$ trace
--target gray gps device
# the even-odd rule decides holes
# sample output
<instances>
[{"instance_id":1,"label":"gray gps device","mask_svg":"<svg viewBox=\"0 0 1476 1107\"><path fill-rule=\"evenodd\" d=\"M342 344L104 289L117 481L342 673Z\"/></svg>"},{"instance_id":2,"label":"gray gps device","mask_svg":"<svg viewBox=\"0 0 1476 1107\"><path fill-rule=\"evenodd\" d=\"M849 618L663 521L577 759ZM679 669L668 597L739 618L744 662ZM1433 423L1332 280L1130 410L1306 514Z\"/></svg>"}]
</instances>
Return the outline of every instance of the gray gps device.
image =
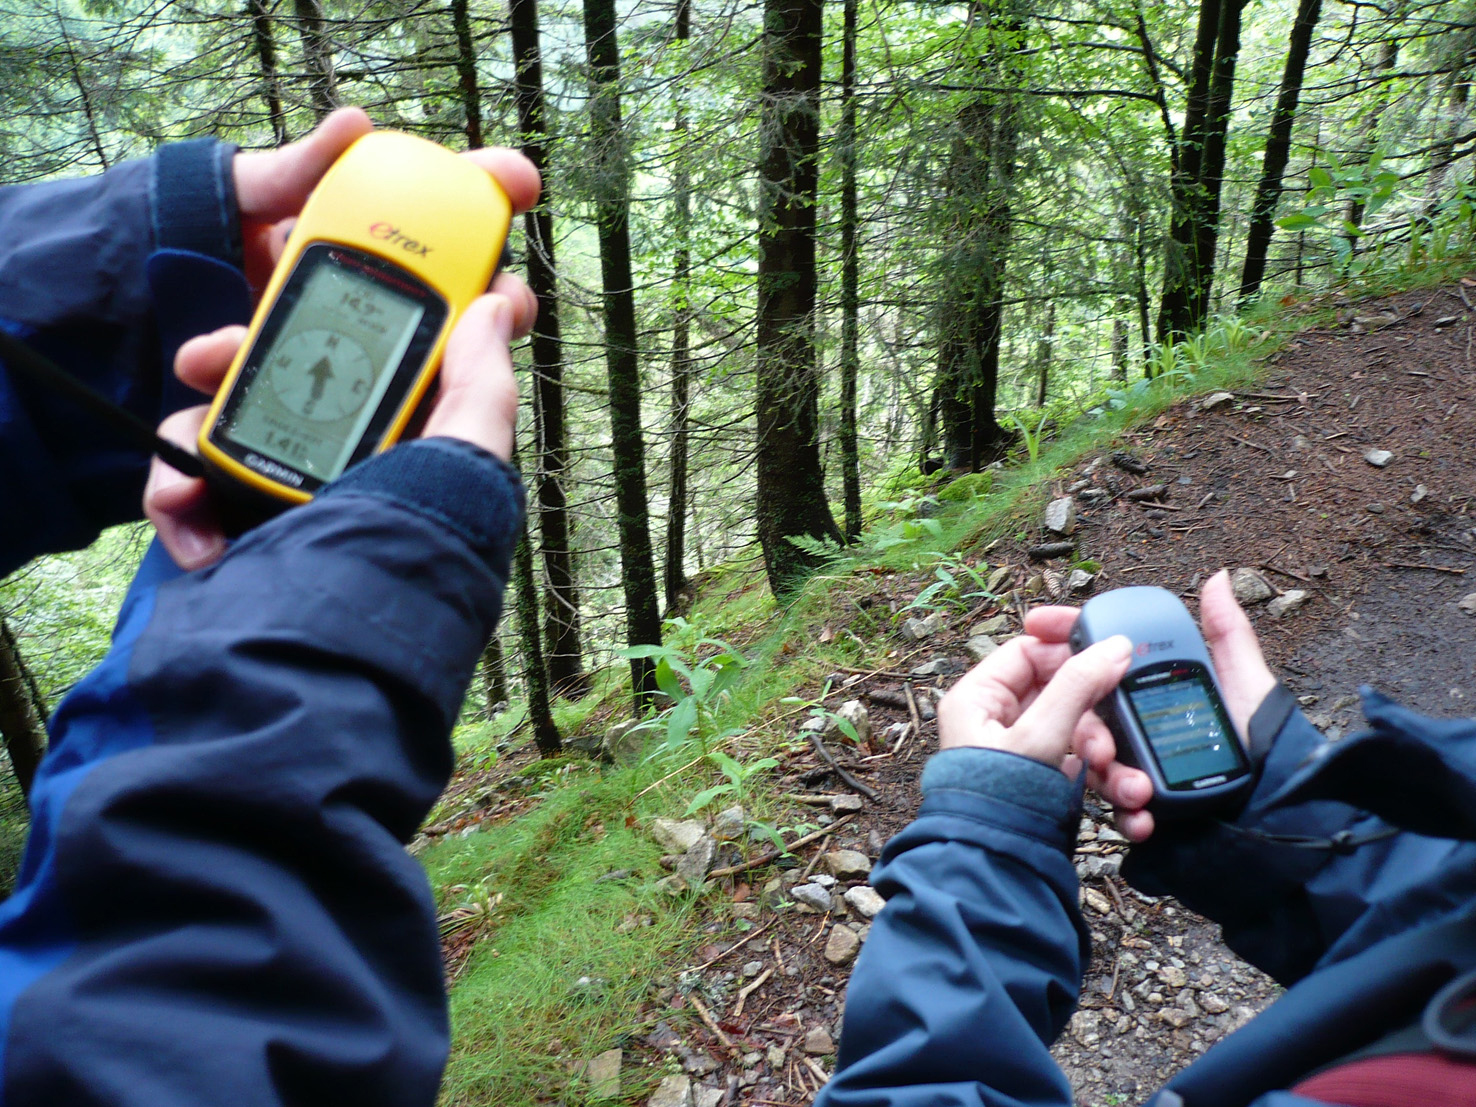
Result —
<instances>
[{"instance_id":1,"label":"gray gps device","mask_svg":"<svg viewBox=\"0 0 1476 1107\"><path fill-rule=\"evenodd\" d=\"M1155 793L1148 809L1165 818L1210 814L1244 795L1253 783L1252 767L1230 720L1205 643L1190 614L1179 599L1164 588L1137 586L1112 590L1090 599L1083 607L1069 641L1075 652L1120 633L1132 640L1133 651L1128 671L1112 694L1097 707L1116 740L1119 759L1148 773Z\"/></svg>"}]
</instances>

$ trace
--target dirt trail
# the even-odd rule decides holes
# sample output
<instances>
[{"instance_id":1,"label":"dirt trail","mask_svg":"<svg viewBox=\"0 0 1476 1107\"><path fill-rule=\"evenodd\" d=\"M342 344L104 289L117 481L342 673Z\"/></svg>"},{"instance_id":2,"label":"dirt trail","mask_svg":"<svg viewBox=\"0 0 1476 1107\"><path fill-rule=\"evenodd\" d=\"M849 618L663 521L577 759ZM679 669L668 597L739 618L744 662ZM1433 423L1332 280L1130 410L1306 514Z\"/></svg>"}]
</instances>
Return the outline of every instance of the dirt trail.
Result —
<instances>
[{"instance_id":1,"label":"dirt trail","mask_svg":"<svg viewBox=\"0 0 1476 1107\"><path fill-rule=\"evenodd\" d=\"M1476 317L1464 286L1348 306L1337 325L1305 331L1274 359L1264 382L1227 398L1180 405L1122 441L1120 456L1096 459L1060 479L1052 494L1076 498L1075 555L1102 564L1096 588L1152 583L1177 591L1196 609L1198 584L1221 567L1255 567L1295 610L1276 618L1264 602L1250 610L1271 662L1322 729L1336 735L1360 724L1356 688L1366 682L1434 715L1465 715L1476 709L1476 599L1469 614L1459 604L1476 590L1476 537L1469 511L1476 492ZM822 850L851 849L874 857L915 812L917 775L937 739L930 706L969 660L965 640L994 614L997 635L1017 629L1012 609L948 621L922 641L898 642L894 672L836 673L843 695L868 704L874 737L864 749L826 738L823 746L875 796L844 821L817 806L815 821L835 826L827 838L801 851L795 869L762 868L724 878L713 896L712 938L695 966L657 978L644 1019L653 1032L626 1045L626 1065L680 1063L697 1103L807 1104L831 1066L849 968L847 930L864 939L867 919L840 894L865 882L855 875L828 882L832 909L796 907L795 888L826 872ZM1094 951L1080 1010L1055 1050L1084 1107L1137 1103L1166 1078L1273 998L1276 987L1219 945L1216 928L1171 902L1141 898L1116 875L1125 847L1104 811L1089 801L1077 862ZM912 599L928 581L900 574L857 579L854 626L815 627L815 634L869 633ZM988 550L989 565L1011 567L1009 586L1045 595L1066 581L1068 560L1034 561L1030 542ZM854 795L811 749L780 766L779 791L813 797ZM750 919L755 929L740 937L734 918Z\"/></svg>"}]
</instances>

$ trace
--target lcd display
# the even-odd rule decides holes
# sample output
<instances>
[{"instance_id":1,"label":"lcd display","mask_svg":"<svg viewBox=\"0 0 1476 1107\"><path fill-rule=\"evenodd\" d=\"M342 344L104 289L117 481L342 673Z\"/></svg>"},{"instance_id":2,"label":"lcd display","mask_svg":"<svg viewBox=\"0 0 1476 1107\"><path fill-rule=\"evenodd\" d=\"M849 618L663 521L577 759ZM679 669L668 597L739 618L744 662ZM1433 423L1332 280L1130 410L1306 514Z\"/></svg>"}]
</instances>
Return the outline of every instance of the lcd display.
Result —
<instances>
[{"instance_id":1,"label":"lcd display","mask_svg":"<svg viewBox=\"0 0 1476 1107\"><path fill-rule=\"evenodd\" d=\"M344 469L381 403L426 311L423 304L356 269L333 263L324 258L308 272L295 301L267 351L252 358L258 368L223 428L236 445L319 481L333 480Z\"/></svg>"},{"instance_id":2,"label":"lcd display","mask_svg":"<svg viewBox=\"0 0 1476 1107\"><path fill-rule=\"evenodd\" d=\"M1156 756L1163 776L1169 787L1181 787L1202 780L1239 775L1245 765L1239 742L1201 665L1177 664L1170 669L1130 677L1123 687L1143 730Z\"/></svg>"}]
</instances>

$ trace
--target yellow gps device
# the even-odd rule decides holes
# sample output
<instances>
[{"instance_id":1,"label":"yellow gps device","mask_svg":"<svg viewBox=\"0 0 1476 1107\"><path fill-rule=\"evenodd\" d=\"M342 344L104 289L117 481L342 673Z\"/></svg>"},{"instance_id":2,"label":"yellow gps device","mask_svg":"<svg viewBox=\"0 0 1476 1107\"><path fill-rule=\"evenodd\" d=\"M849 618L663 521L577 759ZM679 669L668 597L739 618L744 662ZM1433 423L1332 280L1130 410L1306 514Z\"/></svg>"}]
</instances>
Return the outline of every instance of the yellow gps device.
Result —
<instances>
[{"instance_id":1,"label":"yellow gps device","mask_svg":"<svg viewBox=\"0 0 1476 1107\"><path fill-rule=\"evenodd\" d=\"M406 432L432 386L449 333L465 308L489 286L501 259L511 217L509 198L485 170L435 143L403 133L381 131L361 137L336 161L311 194L292 231L250 326L248 334L209 410L197 444L210 478L235 504L260 517L306 500L350 465L393 444Z\"/></svg>"}]
</instances>

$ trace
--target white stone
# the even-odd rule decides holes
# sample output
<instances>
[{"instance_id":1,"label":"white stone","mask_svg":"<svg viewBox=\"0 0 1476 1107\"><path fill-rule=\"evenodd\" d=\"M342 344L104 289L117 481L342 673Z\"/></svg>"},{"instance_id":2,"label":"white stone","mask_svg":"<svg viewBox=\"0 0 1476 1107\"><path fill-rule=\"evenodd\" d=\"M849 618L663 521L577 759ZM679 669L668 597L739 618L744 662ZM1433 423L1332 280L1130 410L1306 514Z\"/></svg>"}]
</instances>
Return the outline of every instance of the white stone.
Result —
<instances>
[{"instance_id":1,"label":"white stone","mask_svg":"<svg viewBox=\"0 0 1476 1107\"><path fill-rule=\"evenodd\" d=\"M599 1055L589 1062L585 1070L585 1077L589 1087L589 1097L594 1100L618 1098L620 1094L621 1078L622 1050L617 1047Z\"/></svg>"},{"instance_id":2,"label":"white stone","mask_svg":"<svg viewBox=\"0 0 1476 1107\"><path fill-rule=\"evenodd\" d=\"M1275 598L1267 604L1267 612L1274 617L1278 618L1295 611L1305 604L1309 598L1309 593L1304 590L1291 590Z\"/></svg>"},{"instance_id":3,"label":"white stone","mask_svg":"<svg viewBox=\"0 0 1476 1107\"><path fill-rule=\"evenodd\" d=\"M1242 567L1234 570L1231 575L1232 589L1237 600L1243 605L1261 603L1275 596L1275 590L1262 574L1258 570L1248 567Z\"/></svg>"},{"instance_id":4,"label":"white stone","mask_svg":"<svg viewBox=\"0 0 1476 1107\"><path fill-rule=\"evenodd\" d=\"M656 818L651 825L651 835L658 844L669 853L684 853L701 838L706 835L706 828L702 823L694 820L685 820L681 821L664 818Z\"/></svg>"},{"instance_id":5,"label":"white stone","mask_svg":"<svg viewBox=\"0 0 1476 1107\"><path fill-rule=\"evenodd\" d=\"M1370 449L1364 453L1364 459L1371 465L1378 468L1387 467L1394 458L1394 454L1388 450Z\"/></svg>"},{"instance_id":6,"label":"white stone","mask_svg":"<svg viewBox=\"0 0 1476 1107\"><path fill-rule=\"evenodd\" d=\"M863 880L869 877L872 867L871 861L865 854L855 850L835 850L825 854L823 858L824 865L838 880L845 881Z\"/></svg>"},{"instance_id":7,"label":"white stone","mask_svg":"<svg viewBox=\"0 0 1476 1107\"><path fill-rule=\"evenodd\" d=\"M843 897L848 906L858 914L867 919L874 918L885 905L885 900L881 895L868 885L859 885L848 890Z\"/></svg>"},{"instance_id":8,"label":"white stone","mask_svg":"<svg viewBox=\"0 0 1476 1107\"><path fill-rule=\"evenodd\" d=\"M665 1077L647 1102L647 1107L694 1107L691 1080L683 1075L673 1075Z\"/></svg>"},{"instance_id":9,"label":"white stone","mask_svg":"<svg viewBox=\"0 0 1476 1107\"><path fill-rule=\"evenodd\" d=\"M1076 523L1075 500L1071 497L1060 497L1047 505L1043 518L1044 527L1059 535L1068 536L1074 532Z\"/></svg>"},{"instance_id":10,"label":"white stone","mask_svg":"<svg viewBox=\"0 0 1476 1107\"><path fill-rule=\"evenodd\" d=\"M860 700L850 700L843 703L836 711L836 716L848 723L855 729L858 742L862 745L869 744L872 730L869 712Z\"/></svg>"}]
</instances>

